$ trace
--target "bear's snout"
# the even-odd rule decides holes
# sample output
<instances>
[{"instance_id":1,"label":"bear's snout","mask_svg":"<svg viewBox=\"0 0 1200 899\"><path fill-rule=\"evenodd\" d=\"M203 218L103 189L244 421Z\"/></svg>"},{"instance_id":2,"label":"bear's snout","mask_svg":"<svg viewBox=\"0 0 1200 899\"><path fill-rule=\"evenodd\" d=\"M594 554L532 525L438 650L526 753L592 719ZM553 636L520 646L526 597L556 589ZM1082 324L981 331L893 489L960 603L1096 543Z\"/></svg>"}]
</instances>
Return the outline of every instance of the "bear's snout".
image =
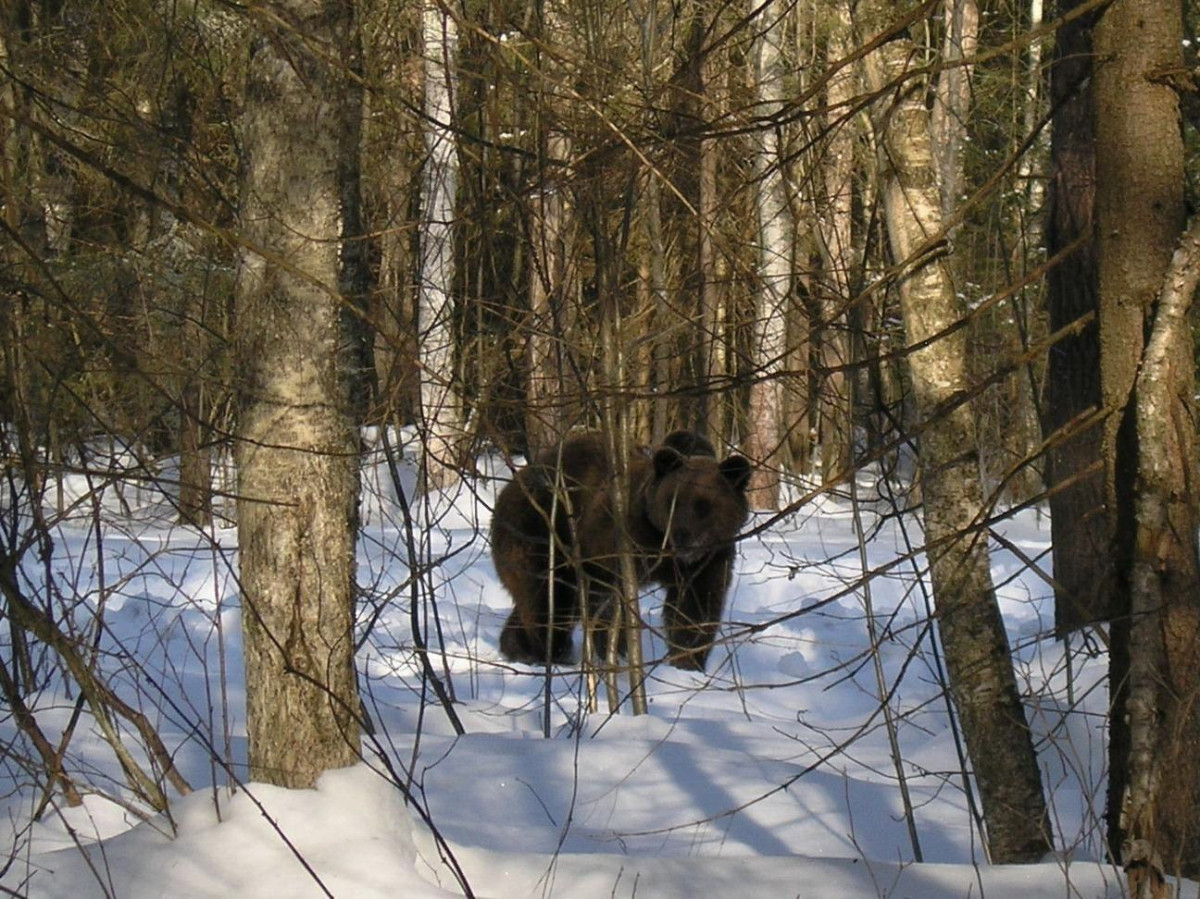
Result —
<instances>
[{"instance_id":1,"label":"bear's snout","mask_svg":"<svg viewBox=\"0 0 1200 899\"><path fill-rule=\"evenodd\" d=\"M673 554L677 562L686 565L693 565L698 563L706 557L715 548L711 542L702 539L689 528L685 527L680 527L673 530L670 541Z\"/></svg>"}]
</instances>

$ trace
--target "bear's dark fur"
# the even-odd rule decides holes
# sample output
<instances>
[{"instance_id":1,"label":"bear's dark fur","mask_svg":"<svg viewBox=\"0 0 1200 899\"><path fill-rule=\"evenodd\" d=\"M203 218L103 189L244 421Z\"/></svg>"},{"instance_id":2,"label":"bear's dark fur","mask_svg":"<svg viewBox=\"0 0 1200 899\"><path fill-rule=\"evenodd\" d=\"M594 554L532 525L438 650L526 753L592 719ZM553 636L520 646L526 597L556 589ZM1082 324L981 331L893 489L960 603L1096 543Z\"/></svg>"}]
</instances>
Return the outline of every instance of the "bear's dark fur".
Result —
<instances>
[{"instance_id":1,"label":"bear's dark fur","mask_svg":"<svg viewBox=\"0 0 1200 899\"><path fill-rule=\"evenodd\" d=\"M614 512L612 466L604 436L595 432L575 434L522 469L497 497L491 533L493 558L501 580L513 597L514 607L500 637L500 650L510 660L529 663L566 662L571 655L573 629L580 617L580 573L587 579L589 605L602 620L620 577L619 550L621 528L626 531L639 585L658 583L667 589L664 614L669 660L678 667L702 671L719 625L732 572L736 537L748 514L745 488L750 476L750 462L736 454L718 463L712 445L699 434L677 430L652 454L642 449L628 459L627 516L619 523ZM554 572L552 615L551 608L550 570ZM549 539L552 520L558 537Z\"/></svg>"}]
</instances>

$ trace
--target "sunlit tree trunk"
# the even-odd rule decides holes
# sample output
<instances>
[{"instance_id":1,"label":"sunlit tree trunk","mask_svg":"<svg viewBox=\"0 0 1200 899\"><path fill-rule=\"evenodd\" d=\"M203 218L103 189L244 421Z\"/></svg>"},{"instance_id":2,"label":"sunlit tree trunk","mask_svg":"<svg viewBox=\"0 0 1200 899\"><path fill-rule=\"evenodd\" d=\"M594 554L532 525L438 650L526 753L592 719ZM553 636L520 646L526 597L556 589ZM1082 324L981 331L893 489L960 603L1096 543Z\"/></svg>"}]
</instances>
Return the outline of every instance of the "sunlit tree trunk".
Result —
<instances>
[{"instance_id":1,"label":"sunlit tree trunk","mask_svg":"<svg viewBox=\"0 0 1200 899\"><path fill-rule=\"evenodd\" d=\"M664 324L672 319L668 303L666 252L663 230L661 192L657 173L648 173L646 196L644 202L648 249L647 274L650 300L653 307L652 322ZM661 338L652 341L651 361L654 396L651 409L651 443L660 444L672 426L672 412L669 399L669 389L671 381L671 346L669 341Z\"/></svg>"},{"instance_id":2,"label":"sunlit tree trunk","mask_svg":"<svg viewBox=\"0 0 1200 899\"><path fill-rule=\"evenodd\" d=\"M1200 743L1200 689L1195 675L1200 669L1200 565L1195 536L1200 523L1196 460L1194 348L1189 313L1200 277L1200 218L1178 248L1154 312L1153 326L1137 379L1135 416L1138 436L1138 487L1134 503L1136 535L1130 576L1131 592L1127 717L1129 732L1128 770L1121 799L1121 859L1129 873L1130 894L1137 899L1170 896L1161 876L1165 872L1193 878L1200 872L1200 760L1195 749Z\"/></svg>"},{"instance_id":3,"label":"sunlit tree trunk","mask_svg":"<svg viewBox=\"0 0 1200 899\"><path fill-rule=\"evenodd\" d=\"M1200 661L1200 586L1197 582L1193 383L1194 366L1187 313L1196 284L1196 233L1189 234L1172 268L1170 255L1184 224L1184 153L1175 73L1182 72L1182 10L1178 0L1119 0L1103 9L1095 28L1096 235L1099 282L1101 400L1105 410L1106 505L1114 511L1111 556L1116 567L1110 656L1111 712L1109 810L1110 846L1130 868L1134 896L1166 896L1166 887L1145 874L1161 869L1194 877L1200 870L1200 766L1196 754L1200 725L1195 672Z\"/></svg>"},{"instance_id":4,"label":"sunlit tree trunk","mask_svg":"<svg viewBox=\"0 0 1200 899\"><path fill-rule=\"evenodd\" d=\"M751 387L745 452L755 465L747 495L753 508L777 509L780 496L780 449L785 429L782 419L784 406L783 369L786 359L787 316L786 305L790 292L791 262L791 226L782 148L782 126L772 119L781 109L784 98L781 5L771 0L757 9L761 9L755 25L761 30L756 45L757 116L756 197L759 272L753 333L754 373Z\"/></svg>"},{"instance_id":5,"label":"sunlit tree trunk","mask_svg":"<svg viewBox=\"0 0 1200 899\"><path fill-rule=\"evenodd\" d=\"M1027 260L1043 249L1044 220L1041 215L1046 193L1046 178L1034 177L1045 154L1047 132L1042 130L1029 150L1023 154L1017 164L1016 183L1026 200L1018 209L1018 227L1023 233L1018 236L1018 250ZM1039 37L1030 41L1026 50L1024 95L1022 105L1023 133L1020 138L1033 134L1046 108L1044 84L1046 76L1043 66L1044 49L1048 42L1047 38ZM1044 0L1029 0L1029 26L1035 32L1043 26L1045 11Z\"/></svg>"},{"instance_id":6,"label":"sunlit tree trunk","mask_svg":"<svg viewBox=\"0 0 1200 899\"><path fill-rule=\"evenodd\" d=\"M649 319L656 326L669 326L672 316L669 306L667 275L666 242L664 236L661 172L649 169L646 175L646 191L642 201L645 238L647 243L645 272L651 309ZM651 341L649 353L649 384L653 397L650 406L650 442L654 445L661 443L672 426L672 412L668 395L671 377L670 341L660 338ZM657 5L650 1L641 24L641 75L644 88L648 94L655 89L655 69L659 55Z\"/></svg>"},{"instance_id":7,"label":"sunlit tree trunk","mask_svg":"<svg viewBox=\"0 0 1200 899\"><path fill-rule=\"evenodd\" d=\"M905 267L899 291L916 412L924 426L919 438L919 469L923 491L925 537L933 592L952 695L979 790L990 857L994 862L1033 862L1051 848L1045 802L1031 736L1017 688L1006 634L992 584L986 536L978 527L986 513L974 417L970 405L960 400L971 392L964 329L952 329L966 314L943 258L920 258L942 229L942 205L931 139L930 118L919 83L905 77L908 64L918 55L912 40L898 34L869 56L865 67L871 90L883 92L881 146L886 176L883 199L889 241L895 262ZM876 0L865 10L875 31L887 27L893 6Z\"/></svg>"},{"instance_id":8,"label":"sunlit tree trunk","mask_svg":"<svg viewBox=\"0 0 1200 899\"><path fill-rule=\"evenodd\" d=\"M726 418L728 394L720 388L720 380L725 371L727 357L724 330L725 311L716 269L715 233L719 223L718 147L716 139L707 134L699 140L698 220L697 265L699 284L699 372L704 385L704 401L699 429L719 443ZM706 102L709 90L705 83Z\"/></svg>"},{"instance_id":9,"label":"sunlit tree trunk","mask_svg":"<svg viewBox=\"0 0 1200 899\"><path fill-rule=\"evenodd\" d=\"M942 49L942 61L947 65L938 76L934 93L931 122L935 163L941 193L943 218L948 220L962 201L964 166L962 151L967 135L967 125L971 99L971 61L978 45L979 11L976 0L944 0L945 31Z\"/></svg>"},{"instance_id":10,"label":"sunlit tree trunk","mask_svg":"<svg viewBox=\"0 0 1200 899\"><path fill-rule=\"evenodd\" d=\"M852 435L849 383L844 367L849 361L847 308L851 298L851 268L855 256L852 243L854 150L857 118L851 114L851 103L856 91L856 68L847 61L850 53L851 15L848 0L837 0L830 12L830 31L826 51L826 64L833 69L826 87L828 135L822 167L826 201L822 231L827 274L820 304L821 326L819 337L822 378L819 394L819 433L823 479L828 483L850 468Z\"/></svg>"},{"instance_id":11,"label":"sunlit tree trunk","mask_svg":"<svg viewBox=\"0 0 1200 899\"><path fill-rule=\"evenodd\" d=\"M565 412L564 380L567 376L565 357L569 350L565 343L567 337L565 300L568 295L568 234L570 213L568 176L569 138L557 132L547 137L544 165L530 214L531 236L529 286L531 319L527 350L529 361L529 379L526 415L526 426L530 458L540 451L556 445L565 435L567 427Z\"/></svg>"},{"instance_id":12,"label":"sunlit tree trunk","mask_svg":"<svg viewBox=\"0 0 1200 899\"><path fill-rule=\"evenodd\" d=\"M292 0L273 4L256 15L244 113L245 181L241 222L246 245L240 261L236 311L240 406L237 435L239 543L250 775L254 779L291 787L310 787L322 770L352 764L358 758L357 699L353 654L355 510L357 495L357 431L348 413L350 402L338 284L339 186L337 179L341 77L330 61L339 61L352 7L347 4Z\"/></svg>"},{"instance_id":13,"label":"sunlit tree trunk","mask_svg":"<svg viewBox=\"0 0 1200 899\"><path fill-rule=\"evenodd\" d=\"M454 284L454 223L458 176L458 166L454 124L454 92L456 84L457 29L454 19L433 0L426 0L423 8L425 145L427 153L423 171L421 253L418 286L418 331L419 335L421 415L424 440L423 474L427 489L443 488L458 478L457 457L462 428L462 406L455 375Z\"/></svg>"},{"instance_id":14,"label":"sunlit tree trunk","mask_svg":"<svg viewBox=\"0 0 1200 899\"><path fill-rule=\"evenodd\" d=\"M676 65L664 97L668 107L665 117L659 116L671 133L662 167L665 177L658 186L662 213L664 246L671 255L667 278L674 283L664 317L664 332L673 336L664 361L670 363L670 374L659 383L673 394L668 429L682 426L707 430L711 402L707 381L715 333L714 310L708 305L713 298L707 265L711 260L709 204L713 196L702 197L702 183L713 160L705 160L708 103L706 82L707 52L711 15L708 0L690 0L672 7L674 39L680 41ZM655 66L661 66L660 58L652 57ZM660 35L666 33L660 24Z\"/></svg>"}]
</instances>

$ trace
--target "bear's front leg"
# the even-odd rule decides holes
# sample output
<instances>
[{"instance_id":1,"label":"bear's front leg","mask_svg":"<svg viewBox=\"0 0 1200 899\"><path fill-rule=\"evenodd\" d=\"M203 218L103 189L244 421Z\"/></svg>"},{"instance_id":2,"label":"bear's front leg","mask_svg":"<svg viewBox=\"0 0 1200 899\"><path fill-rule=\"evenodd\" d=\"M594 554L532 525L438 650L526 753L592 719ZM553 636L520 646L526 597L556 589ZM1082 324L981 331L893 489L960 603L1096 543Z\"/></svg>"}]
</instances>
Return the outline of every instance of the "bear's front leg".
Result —
<instances>
[{"instance_id":1,"label":"bear's front leg","mask_svg":"<svg viewBox=\"0 0 1200 899\"><path fill-rule=\"evenodd\" d=\"M542 572L506 570L504 580L514 597L514 607L500 635L500 648L503 655L511 661L536 665L545 663L562 664L569 662L572 654L572 633L579 614L575 580L570 569L562 568L557 573L551 595L549 578Z\"/></svg>"},{"instance_id":2,"label":"bear's front leg","mask_svg":"<svg viewBox=\"0 0 1200 899\"><path fill-rule=\"evenodd\" d=\"M610 643L615 637L617 656L625 656L627 645L625 628L617 626L617 596L608 573L602 571L597 577L584 577L585 588L581 591L581 604L585 628L590 635L593 663L602 666L607 662Z\"/></svg>"},{"instance_id":3,"label":"bear's front leg","mask_svg":"<svg viewBox=\"0 0 1200 899\"><path fill-rule=\"evenodd\" d=\"M676 667L687 670L703 671L722 619L725 597L730 582L732 553L720 553L697 566L676 566L673 583L668 584L664 613L669 662Z\"/></svg>"}]
</instances>

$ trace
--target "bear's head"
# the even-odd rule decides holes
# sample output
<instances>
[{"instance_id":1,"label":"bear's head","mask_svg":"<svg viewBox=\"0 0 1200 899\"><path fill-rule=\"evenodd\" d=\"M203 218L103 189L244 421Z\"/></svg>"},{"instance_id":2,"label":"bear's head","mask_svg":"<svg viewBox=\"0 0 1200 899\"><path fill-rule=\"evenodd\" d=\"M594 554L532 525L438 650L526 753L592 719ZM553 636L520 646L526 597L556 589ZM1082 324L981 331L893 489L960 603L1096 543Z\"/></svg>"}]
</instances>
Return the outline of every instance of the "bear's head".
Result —
<instances>
[{"instance_id":1,"label":"bear's head","mask_svg":"<svg viewBox=\"0 0 1200 899\"><path fill-rule=\"evenodd\" d=\"M748 507L745 491L751 472L750 462L738 454L719 462L712 453L686 454L678 450L679 441L669 441L653 455L652 479L645 499L647 516L652 525L664 534L666 546L681 564L695 564L714 552L731 547L748 515Z\"/></svg>"}]
</instances>

